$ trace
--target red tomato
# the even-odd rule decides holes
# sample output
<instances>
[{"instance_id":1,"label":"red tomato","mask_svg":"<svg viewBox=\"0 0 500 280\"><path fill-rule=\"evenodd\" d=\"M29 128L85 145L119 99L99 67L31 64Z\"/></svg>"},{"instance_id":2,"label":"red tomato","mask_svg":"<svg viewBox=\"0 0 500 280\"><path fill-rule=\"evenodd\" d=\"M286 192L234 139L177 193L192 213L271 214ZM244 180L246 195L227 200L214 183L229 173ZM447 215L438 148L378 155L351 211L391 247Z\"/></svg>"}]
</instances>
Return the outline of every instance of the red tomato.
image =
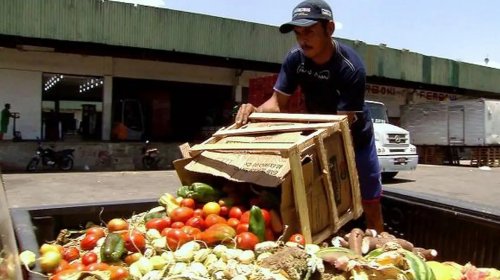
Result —
<instances>
[{"instance_id":1,"label":"red tomato","mask_svg":"<svg viewBox=\"0 0 500 280\"><path fill-rule=\"evenodd\" d=\"M128 251L133 252L140 252L144 251L146 245L145 238L143 234L139 232L134 230L135 231L123 233L122 236L125 242L125 247Z\"/></svg>"},{"instance_id":2,"label":"red tomato","mask_svg":"<svg viewBox=\"0 0 500 280\"><path fill-rule=\"evenodd\" d=\"M245 250L253 250L256 244L259 243L259 238L254 234L250 232L242 232L236 236L236 247Z\"/></svg>"},{"instance_id":3,"label":"red tomato","mask_svg":"<svg viewBox=\"0 0 500 280\"><path fill-rule=\"evenodd\" d=\"M240 219L243 213L243 208L238 206L234 206L230 208L229 213L229 217L232 218Z\"/></svg>"},{"instance_id":4,"label":"red tomato","mask_svg":"<svg viewBox=\"0 0 500 280\"><path fill-rule=\"evenodd\" d=\"M264 209L261 209L261 211L263 218L265 222L265 226L268 227L270 225L271 221L271 216L269 211Z\"/></svg>"},{"instance_id":5,"label":"red tomato","mask_svg":"<svg viewBox=\"0 0 500 280\"><path fill-rule=\"evenodd\" d=\"M96 263L98 258L96 253L92 252L86 252L82 257L82 264L87 266L91 264Z\"/></svg>"},{"instance_id":6,"label":"red tomato","mask_svg":"<svg viewBox=\"0 0 500 280\"><path fill-rule=\"evenodd\" d=\"M166 219L162 218L154 218L150 220L145 224L146 229L155 229L159 231L160 232L165 228L169 227L170 225L170 224Z\"/></svg>"},{"instance_id":7,"label":"red tomato","mask_svg":"<svg viewBox=\"0 0 500 280\"><path fill-rule=\"evenodd\" d=\"M104 271L109 269L109 265L105 263L92 263L86 267L86 271L94 271L98 270L100 271Z\"/></svg>"},{"instance_id":8,"label":"red tomato","mask_svg":"<svg viewBox=\"0 0 500 280\"><path fill-rule=\"evenodd\" d=\"M123 280L128 279L129 273L128 269L125 268L121 266L111 265L109 268L110 273L111 271L110 280Z\"/></svg>"},{"instance_id":9,"label":"red tomato","mask_svg":"<svg viewBox=\"0 0 500 280\"><path fill-rule=\"evenodd\" d=\"M265 233L265 240L268 241L273 241L275 240L273 231L269 228L266 228Z\"/></svg>"},{"instance_id":10,"label":"red tomato","mask_svg":"<svg viewBox=\"0 0 500 280\"><path fill-rule=\"evenodd\" d=\"M179 229L183 227L184 226L186 225L184 223L179 221L180 222L176 222L172 223L171 228L175 228Z\"/></svg>"},{"instance_id":11,"label":"red tomato","mask_svg":"<svg viewBox=\"0 0 500 280\"><path fill-rule=\"evenodd\" d=\"M86 267L87 266L82 263L78 261L75 261L70 264L70 269L73 269L79 271L83 271Z\"/></svg>"},{"instance_id":12,"label":"red tomato","mask_svg":"<svg viewBox=\"0 0 500 280\"><path fill-rule=\"evenodd\" d=\"M192 239L191 237L180 229L173 229L168 232L167 237L167 241L168 247L172 250L176 250L176 249Z\"/></svg>"},{"instance_id":13,"label":"red tomato","mask_svg":"<svg viewBox=\"0 0 500 280\"><path fill-rule=\"evenodd\" d=\"M244 232L248 232L249 230L249 224L247 223L241 223L240 221L240 225L239 223L236 229L237 234L243 233Z\"/></svg>"},{"instance_id":14,"label":"red tomato","mask_svg":"<svg viewBox=\"0 0 500 280\"><path fill-rule=\"evenodd\" d=\"M69 262L70 262L79 258L80 257L80 253L77 247L65 247L63 253L63 259Z\"/></svg>"},{"instance_id":15,"label":"red tomato","mask_svg":"<svg viewBox=\"0 0 500 280\"><path fill-rule=\"evenodd\" d=\"M62 259L59 263L55 270L54 269L54 273L57 273L68 269L71 268L67 260Z\"/></svg>"},{"instance_id":16,"label":"red tomato","mask_svg":"<svg viewBox=\"0 0 500 280\"><path fill-rule=\"evenodd\" d=\"M105 235L105 233L104 228L103 228L99 226L94 226L87 229L86 232L87 235L92 234L99 236L99 238L104 237Z\"/></svg>"},{"instance_id":17,"label":"red tomato","mask_svg":"<svg viewBox=\"0 0 500 280\"><path fill-rule=\"evenodd\" d=\"M127 230L129 225L128 224L124 219L118 218L114 218L108 222L107 227L110 232L113 232L123 230Z\"/></svg>"},{"instance_id":18,"label":"red tomato","mask_svg":"<svg viewBox=\"0 0 500 280\"><path fill-rule=\"evenodd\" d=\"M250 211L246 211L241 215L240 220L240 222L243 223L249 223L250 217Z\"/></svg>"},{"instance_id":19,"label":"red tomato","mask_svg":"<svg viewBox=\"0 0 500 280\"><path fill-rule=\"evenodd\" d=\"M130 266L133 263L137 261L141 258L142 254L140 253L134 253L127 255L124 260L126 264Z\"/></svg>"},{"instance_id":20,"label":"red tomato","mask_svg":"<svg viewBox=\"0 0 500 280\"><path fill-rule=\"evenodd\" d=\"M163 236L167 236L170 231L174 229L170 227L167 227L169 228L164 228L166 229L162 230L161 235Z\"/></svg>"},{"instance_id":21,"label":"red tomato","mask_svg":"<svg viewBox=\"0 0 500 280\"><path fill-rule=\"evenodd\" d=\"M217 223L226 223L226 220L222 217L216 214L209 214L205 219L205 226L208 228L213 225Z\"/></svg>"},{"instance_id":22,"label":"red tomato","mask_svg":"<svg viewBox=\"0 0 500 280\"><path fill-rule=\"evenodd\" d=\"M299 244L301 245L305 245L305 239L303 235L301 234L293 234L289 239L290 242L294 242Z\"/></svg>"},{"instance_id":23,"label":"red tomato","mask_svg":"<svg viewBox=\"0 0 500 280\"><path fill-rule=\"evenodd\" d=\"M80 248L83 250L92 250L96 245L100 237L96 235L91 234L89 235L85 235L85 236L80 242Z\"/></svg>"},{"instance_id":24,"label":"red tomato","mask_svg":"<svg viewBox=\"0 0 500 280\"><path fill-rule=\"evenodd\" d=\"M183 198L181 201L180 206L185 207L191 208L194 209L196 205L196 203L194 199L190 198Z\"/></svg>"},{"instance_id":25,"label":"red tomato","mask_svg":"<svg viewBox=\"0 0 500 280\"><path fill-rule=\"evenodd\" d=\"M234 218L230 218L227 220L227 224L235 229L236 229L240 222L239 219Z\"/></svg>"},{"instance_id":26,"label":"red tomato","mask_svg":"<svg viewBox=\"0 0 500 280\"><path fill-rule=\"evenodd\" d=\"M68 268L68 269L63 270L57 273L51 277L50 276L50 280L60 280L69 279L68 276L78 273L78 272L82 270L77 270L72 268Z\"/></svg>"},{"instance_id":27,"label":"red tomato","mask_svg":"<svg viewBox=\"0 0 500 280\"><path fill-rule=\"evenodd\" d=\"M201 230L198 228L190 226L185 226L180 229L187 234L192 237L199 233L201 233Z\"/></svg>"},{"instance_id":28,"label":"red tomato","mask_svg":"<svg viewBox=\"0 0 500 280\"><path fill-rule=\"evenodd\" d=\"M193 216L198 216L202 217L203 215L203 209L199 208L200 209L195 209L194 212Z\"/></svg>"},{"instance_id":29,"label":"red tomato","mask_svg":"<svg viewBox=\"0 0 500 280\"><path fill-rule=\"evenodd\" d=\"M228 207L226 206L222 206L220 207L220 211L219 215L223 217L228 217L229 211Z\"/></svg>"},{"instance_id":30,"label":"red tomato","mask_svg":"<svg viewBox=\"0 0 500 280\"><path fill-rule=\"evenodd\" d=\"M185 223L189 218L193 217L194 213L194 211L192 208L184 207L178 207L171 212L169 216L171 218L172 222L177 222L179 221Z\"/></svg>"},{"instance_id":31,"label":"red tomato","mask_svg":"<svg viewBox=\"0 0 500 280\"><path fill-rule=\"evenodd\" d=\"M195 216L191 218L186 222L186 226L191 226L197 228L201 229L199 230L203 230L207 227L205 227L205 223L204 219L200 216Z\"/></svg>"}]
</instances>

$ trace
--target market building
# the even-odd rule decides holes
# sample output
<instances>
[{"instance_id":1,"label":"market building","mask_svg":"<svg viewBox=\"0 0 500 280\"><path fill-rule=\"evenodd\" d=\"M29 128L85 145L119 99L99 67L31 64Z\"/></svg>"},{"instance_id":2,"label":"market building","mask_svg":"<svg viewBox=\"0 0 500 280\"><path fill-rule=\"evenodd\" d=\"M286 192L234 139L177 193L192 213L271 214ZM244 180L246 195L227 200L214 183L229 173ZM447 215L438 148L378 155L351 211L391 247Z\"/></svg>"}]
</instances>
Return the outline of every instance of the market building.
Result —
<instances>
[{"instance_id":1,"label":"market building","mask_svg":"<svg viewBox=\"0 0 500 280\"><path fill-rule=\"evenodd\" d=\"M5 141L1 142L0 160L4 169L23 170L35 148L34 140L39 138L62 147L76 147L75 168L120 170L138 168L142 141L150 138L163 152L165 168L178 156L177 145L186 142L196 142L205 139L215 130L232 122L233 106L247 100L250 79L277 73L285 53L296 43L293 35L280 35L277 27L179 11L100 0L82 0L26 1L6 0L1 3L0 13L0 105L11 103L11 111L19 113L14 130L12 120L6 139L10 141L17 130L24 141L19 142ZM391 121L399 122L399 105L429 101L440 101L483 97L500 99L500 70L391 48L384 45L369 45L361 41L339 39L355 48L363 56L367 69L367 98L386 103Z\"/></svg>"}]
</instances>

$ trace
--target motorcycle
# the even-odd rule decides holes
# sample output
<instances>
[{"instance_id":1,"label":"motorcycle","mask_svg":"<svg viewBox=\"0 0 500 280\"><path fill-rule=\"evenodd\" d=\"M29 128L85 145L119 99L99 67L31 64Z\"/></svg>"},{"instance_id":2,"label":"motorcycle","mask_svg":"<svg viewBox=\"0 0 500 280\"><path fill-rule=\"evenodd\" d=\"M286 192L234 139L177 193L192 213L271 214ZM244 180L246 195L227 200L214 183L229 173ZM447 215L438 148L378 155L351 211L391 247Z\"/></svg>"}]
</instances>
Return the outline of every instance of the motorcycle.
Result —
<instances>
[{"instance_id":1,"label":"motorcycle","mask_svg":"<svg viewBox=\"0 0 500 280\"><path fill-rule=\"evenodd\" d=\"M73 167L73 157L74 149L65 149L60 151L56 151L51 148L46 148L42 147L41 141L38 141L38 146L34 155L28 164L26 168L27 171L32 172L37 171L40 165L55 168L53 167L58 167L60 170L67 171L71 170Z\"/></svg>"},{"instance_id":2,"label":"motorcycle","mask_svg":"<svg viewBox=\"0 0 500 280\"><path fill-rule=\"evenodd\" d=\"M160 160L159 154L159 150L156 148L150 148L149 145L149 140L146 140L144 145L142 149L142 155L143 153L142 161L143 169L147 170L151 170L158 169L158 165Z\"/></svg>"}]
</instances>

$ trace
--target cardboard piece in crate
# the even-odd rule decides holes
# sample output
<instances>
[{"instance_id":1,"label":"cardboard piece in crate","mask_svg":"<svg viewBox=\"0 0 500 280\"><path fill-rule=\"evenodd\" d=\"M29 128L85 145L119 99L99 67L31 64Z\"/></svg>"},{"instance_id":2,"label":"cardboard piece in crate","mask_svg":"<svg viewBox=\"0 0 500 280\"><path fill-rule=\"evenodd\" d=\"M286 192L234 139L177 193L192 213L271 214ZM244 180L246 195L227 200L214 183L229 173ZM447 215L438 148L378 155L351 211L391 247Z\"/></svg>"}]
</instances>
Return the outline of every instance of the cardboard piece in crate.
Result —
<instances>
[{"instance_id":1,"label":"cardboard piece in crate","mask_svg":"<svg viewBox=\"0 0 500 280\"><path fill-rule=\"evenodd\" d=\"M215 133L213 137L201 144L193 146L189 151L194 157L174 162L179 178L183 184L190 184L196 181L210 181L210 176L222 177L232 181L249 183L272 188L281 188L281 201L280 210L283 222L289 226L288 234L301 231L308 242L319 243L333 234L348 221L358 218L362 213L360 193L350 134L345 116L326 116L294 114L252 114L251 123L241 128L230 127Z\"/></svg>"}]
</instances>

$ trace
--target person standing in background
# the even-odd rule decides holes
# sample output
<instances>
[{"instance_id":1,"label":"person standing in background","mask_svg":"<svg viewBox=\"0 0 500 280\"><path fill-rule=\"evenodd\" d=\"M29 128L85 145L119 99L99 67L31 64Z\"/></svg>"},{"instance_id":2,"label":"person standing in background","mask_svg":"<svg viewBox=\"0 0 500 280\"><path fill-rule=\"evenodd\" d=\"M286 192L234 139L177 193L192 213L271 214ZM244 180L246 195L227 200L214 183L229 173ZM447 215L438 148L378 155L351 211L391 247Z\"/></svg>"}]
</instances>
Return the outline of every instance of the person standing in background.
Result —
<instances>
[{"instance_id":1,"label":"person standing in background","mask_svg":"<svg viewBox=\"0 0 500 280\"><path fill-rule=\"evenodd\" d=\"M11 107L9 103L6 103L4 108L1 112L0 129L0 140L3 140L5 134L7 133L10 120L11 116L12 118L13 116L10 112L10 107Z\"/></svg>"}]
</instances>

